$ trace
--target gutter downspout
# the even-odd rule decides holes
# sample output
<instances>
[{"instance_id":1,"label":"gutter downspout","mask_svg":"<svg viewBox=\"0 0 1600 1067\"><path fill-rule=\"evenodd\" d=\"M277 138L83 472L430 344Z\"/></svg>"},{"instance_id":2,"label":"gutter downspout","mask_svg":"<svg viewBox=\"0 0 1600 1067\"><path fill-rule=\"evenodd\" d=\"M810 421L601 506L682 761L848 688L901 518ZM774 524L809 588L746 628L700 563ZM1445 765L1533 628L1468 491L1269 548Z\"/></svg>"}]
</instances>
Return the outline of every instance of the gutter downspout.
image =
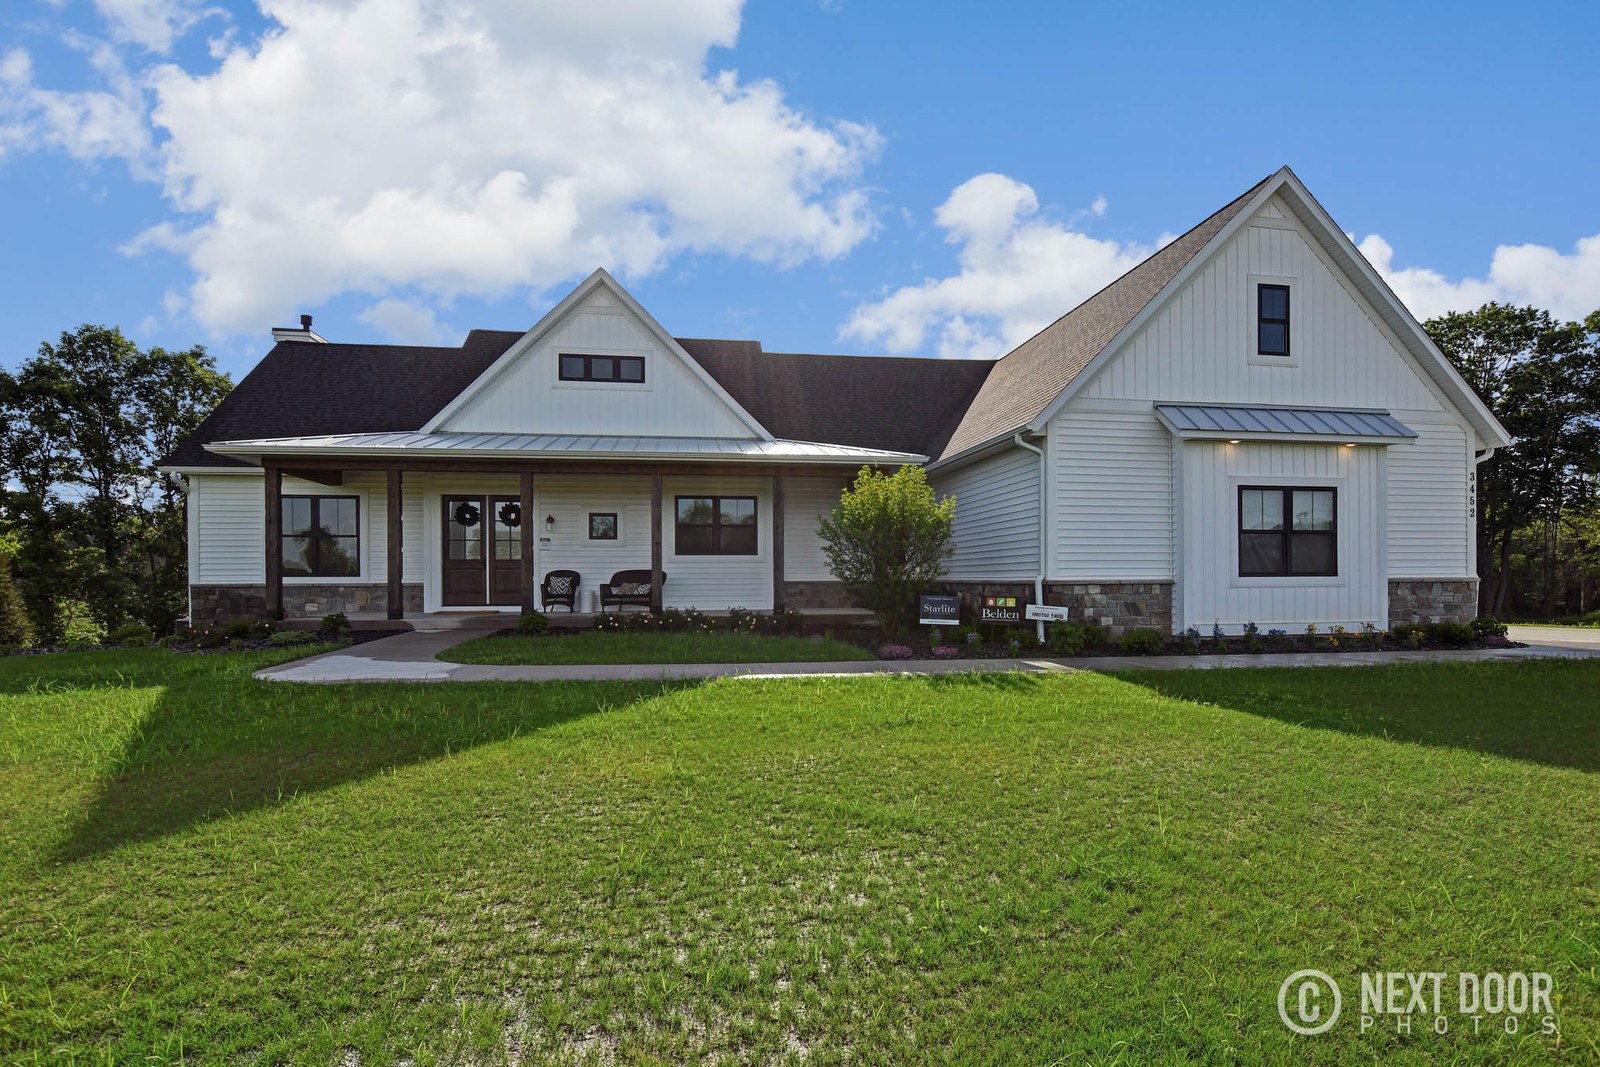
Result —
<instances>
[{"instance_id":1,"label":"gutter downspout","mask_svg":"<svg viewBox=\"0 0 1600 1067\"><path fill-rule=\"evenodd\" d=\"M1020 431L1013 435L1013 440L1019 447L1035 453L1039 458L1039 489L1038 510L1039 568L1034 583L1036 604L1044 605L1044 586L1047 552L1046 536L1047 530L1046 520L1047 472L1045 451L1024 440L1023 435ZM1045 622L1041 619L1036 622L1036 634L1041 645L1045 639Z\"/></svg>"}]
</instances>

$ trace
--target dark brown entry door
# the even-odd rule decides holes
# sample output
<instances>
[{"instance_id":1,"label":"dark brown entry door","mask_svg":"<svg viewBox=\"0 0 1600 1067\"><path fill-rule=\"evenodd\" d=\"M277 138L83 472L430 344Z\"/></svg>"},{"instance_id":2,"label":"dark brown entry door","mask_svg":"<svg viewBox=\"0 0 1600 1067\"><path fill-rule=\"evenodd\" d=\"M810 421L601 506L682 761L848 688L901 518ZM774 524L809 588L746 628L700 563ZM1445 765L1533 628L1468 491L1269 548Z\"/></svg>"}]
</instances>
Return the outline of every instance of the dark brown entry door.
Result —
<instances>
[{"instance_id":1,"label":"dark brown entry door","mask_svg":"<svg viewBox=\"0 0 1600 1067\"><path fill-rule=\"evenodd\" d=\"M521 515L518 497L491 497L488 526L492 536L489 576L490 603L497 606L515 606L522 603L521 523L529 518Z\"/></svg>"},{"instance_id":2,"label":"dark brown entry door","mask_svg":"<svg viewBox=\"0 0 1600 1067\"><path fill-rule=\"evenodd\" d=\"M443 498L445 537L442 603L447 606L514 606L522 604L521 521L518 497L448 496Z\"/></svg>"},{"instance_id":3,"label":"dark brown entry door","mask_svg":"<svg viewBox=\"0 0 1600 1067\"><path fill-rule=\"evenodd\" d=\"M444 533L445 537L441 601L446 606L486 606L485 532L489 518L485 511L485 497L445 496L443 500Z\"/></svg>"}]
</instances>

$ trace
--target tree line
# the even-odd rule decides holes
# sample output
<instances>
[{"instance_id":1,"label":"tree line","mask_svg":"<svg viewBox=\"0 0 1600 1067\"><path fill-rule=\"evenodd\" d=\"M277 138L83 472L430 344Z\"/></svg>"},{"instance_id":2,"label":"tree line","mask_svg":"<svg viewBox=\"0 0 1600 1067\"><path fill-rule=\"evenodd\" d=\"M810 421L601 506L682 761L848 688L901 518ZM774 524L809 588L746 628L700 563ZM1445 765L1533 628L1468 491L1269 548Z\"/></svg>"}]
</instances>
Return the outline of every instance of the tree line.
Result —
<instances>
[{"instance_id":1,"label":"tree line","mask_svg":"<svg viewBox=\"0 0 1600 1067\"><path fill-rule=\"evenodd\" d=\"M182 351L141 349L114 327L86 324L41 347L12 371L0 370L0 644L58 644L77 633L104 635L133 622L164 634L187 609L187 509L182 485L155 467L233 388L201 345ZM1423 326L1515 439L1476 468L1476 493L1480 613L1505 618L1588 615L1600 608L1600 310L1580 322L1562 321L1545 310L1491 303L1473 311L1447 314Z\"/></svg>"}]
</instances>

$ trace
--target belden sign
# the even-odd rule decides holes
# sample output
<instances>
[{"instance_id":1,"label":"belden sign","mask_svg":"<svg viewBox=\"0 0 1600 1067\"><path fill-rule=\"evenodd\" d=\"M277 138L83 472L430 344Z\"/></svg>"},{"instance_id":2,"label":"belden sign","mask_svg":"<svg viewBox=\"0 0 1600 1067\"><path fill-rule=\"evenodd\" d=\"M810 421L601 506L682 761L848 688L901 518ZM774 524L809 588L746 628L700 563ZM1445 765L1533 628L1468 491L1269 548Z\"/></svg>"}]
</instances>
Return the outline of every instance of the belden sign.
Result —
<instances>
[{"instance_id":1,"label":"belden sign","mask_svg":"<svg viewBox=\"0 0 1600 1067\"><path fill-rule=\"evenodd\" d=\"M960 597L955 595L921 595L919 599L919 622L923 625L959 625Z\"/></svg>"},{"instance_id":2,"label":"belden sign","mask_svg":"<svg viewBox=\"0 0 1600 1067\"><path fill-rule=\"evenodd\" d=\"M1023 608L1017 597L985 596L981 601L979 618L981 622L992 624L1021 624L1024 620Z\"/></svg>"}]
</instances>

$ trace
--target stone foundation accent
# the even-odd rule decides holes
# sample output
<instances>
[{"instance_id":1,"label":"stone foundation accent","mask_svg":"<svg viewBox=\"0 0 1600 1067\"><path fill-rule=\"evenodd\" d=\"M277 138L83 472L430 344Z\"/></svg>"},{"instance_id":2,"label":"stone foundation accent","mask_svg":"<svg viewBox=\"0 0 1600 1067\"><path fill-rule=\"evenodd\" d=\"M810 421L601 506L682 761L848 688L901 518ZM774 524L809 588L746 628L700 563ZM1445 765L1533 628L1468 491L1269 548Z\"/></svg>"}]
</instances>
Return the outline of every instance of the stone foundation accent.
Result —
<instances>
[{"instance_id":1,"label":"stone foundation accent","mask_svg":"<svg viewBox=\"0 0 1600 1067\"><path fill-rule=\"evenodd\" d=\"M1388 584L1389 600L1389 626L1442 622L1469 623L1477 616L1478 598L1478 579L1461 580L1390 580Z\"/></svg>"},{"instance_id":2,"label":"stone foundation accent","mask_svg":"<svg viewBox=\"0 0 1600 1067\"><path fill-rule=\"evenodd\" d=\"M383 584L303 585L285 583L283 591L284 619L318 618L337 611L350 615L360 613L386 613L388 608L387 586ZM191 624L195 626L204 626L240 618L263 618L267 613L265 585L190 585ZM423 613L423 589L421 583L408 583L403 586L406 615Z\"/></svg>"},{"instance_id":3,"label":"stone foundation accent","mask_svg":"<svg viewBox=\"0 0 1600 1067\"><path fill-rule=\"evenodd\" d=\"M835 580L820 580L816 581L784 581L784 603L786 608L801 610L819 610L849 608L853 606L845 595L842 583Z\"/></svg>"}]
</instances>

